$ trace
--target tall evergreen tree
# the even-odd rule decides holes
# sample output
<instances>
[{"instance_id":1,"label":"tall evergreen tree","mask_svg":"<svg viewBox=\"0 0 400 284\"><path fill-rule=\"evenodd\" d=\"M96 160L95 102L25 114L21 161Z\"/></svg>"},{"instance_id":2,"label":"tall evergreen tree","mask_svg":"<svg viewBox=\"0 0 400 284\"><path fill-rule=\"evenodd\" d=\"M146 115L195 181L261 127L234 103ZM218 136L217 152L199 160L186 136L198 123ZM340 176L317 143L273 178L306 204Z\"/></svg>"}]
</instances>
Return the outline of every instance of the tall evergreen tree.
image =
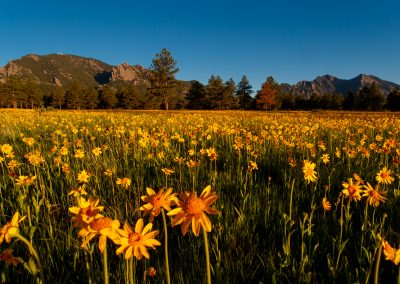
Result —
<instances>
[{"instance_id":1,"label":"tall evergreen tree","mask_svg":"<svg viewBox=\"0 0 400 284\"><path fill-rule=\"evenodd\" d=\"M89 109L96 109L99 103L98 94L98 92L95 88L91 87L87 87L83 92L84 93L85 107Z\"/></svg>"},{"instance_id":2,"label":"tall evergreen tree","mask_svg":"<svg viewBox=\"0 0 400 284\"><path fill-rule=\"evenodd\" d=\"M66 107L69 109L81 109L84 105L85 102L83 98L83 88L81 84L77 81L73 81L67 88L65 94L65 99Z\"/></svg>"},{"instance_id":3,"label":"tall evergreen tree","mask_svg":"<svg viewBox=\"0 0 400 284\"><path fill-rule=\"evenodd\" d=\"M230 79L224 83L224 88L223 95L221 103L221 109L234 109L238 108L238 101L236 97L235 98L236 89L236 85L233 79Z\"/></svg>"},{"instance_id":4,"label":"tall evergreen tree","mask_svg":"<svg viewBox=\"0 0 400 284\"><path fill-rule=\"evenodd\" d=\"M204 85L197 81L194 81L191 86L186 96L187 104L186 108L196 110L207 109L206 94L206 93Z\"/></svg>"},{"instance_id":5,"label":"tall evergreen tree","mask_svg":"<svg viewBox=\"0 0 400 284\"><path fill-rule=\"evenodd\" d=\"M394 90L388 94L386 108L392 111L399 111L400 109L400 90L396 89L398 90Z\"/></svg>"},{"instance_id":6,"label":"tall evergreen tree","mask_svg":"<svg viewBox=\"0 0 400 284\"><path fill-rule=\"evenodd\" d=\"M249 82L246 76L244 75L243 75L240 82L239 82L237 87L236 96L238 99L239 107L242 109L251 109L253 104L253 98L251 95L253 92L252 87Z\"/></svg>"},{"instance_id":7,"label":"tall evergreen tree","mask_svg":"<svg viewBox=\"0 0 400 284\"><path fill-rule=\"evenodd\" d=\"M157 54L153 60L150 68L151 72L150 81L150 89L152 94L158 96L162 97L163 103L163 108L168 111L169 108L169 97L174 93L176 86L176 82L175 75L180 69L176 66L176 62L170 53L167 49L163 48L161 53Z\"/></svg>"},{"instance_id":8,"label":"tall evergreen tree","mask_svg":"<svg viewBox=\"0 0 400 284\"><path fill-rule=\"evenodd\" d=\"M51 92L50 98L51 97L50 102L51 100L51 106L61 109L65 102L65 94L64 89L60 86L54 86Z\"/></svg>"},{"instance_id":9,"label":"tall evergreen tree","mask_svg":"<svg viewBox=\"0 0 400 284\"><path fill-rule=\"evenodd\" d=\"M110 86L106 85L106 86L100 89L99 90L99 96L98 94L99 99L99 103L101 108L107 109L111 109L116 107L118 102L118 100L116 96L116 93Z\"/></svg>"},{"instance_id":10,"label":"tall evergreen tree","mask_svg":"<svg viewBox=\"0 0 400 284\"><path fill-rule=\"evenodd\" d=\"M355 104L357 109L366 110L381 110L385 104L386 100L378 85L375 82L370 85L365 85L357 94L355 98Z\"/></svg>"},{"instance_id":11,"label":"tall evergreen tree","mask_svg":"<svg viewBox=\"0 0 400 284\"><path fill-rule=\"evenodd\" d=\"M224 92L225 90L222 78L220 76L216 76L212 75L208 82L208 84L206 88L207 100L209 105L211 109L216 109L220 110L222 107L222 103L224 96Z\"/></svg>"},{"instance_id":12,"label":"tall evergreen tree","mask_svg":"<svg viewBox=\"0 0 400 284\"><path fill-rule=\"evenodd\" d=\"M28 108L28 106L32 109L39 106L43 105L43 94L39 87L40 86L31 79L27 79L29 80L24 84L25 99L25 103Z\"/></svg>"},{"instance_id":13,"label":"tall evergreen tree","mask_svg":"<svg viewBox=\"0 0 400 284\"><path fill-rule=\"evenodd\" d=\"M118 95L119 107L126 109L135 109L139 108L140 104L141 91L140 91L139 87L132 84L130 84L130 85L126 87L119 90Z\"/></svg>"}]
</instances>

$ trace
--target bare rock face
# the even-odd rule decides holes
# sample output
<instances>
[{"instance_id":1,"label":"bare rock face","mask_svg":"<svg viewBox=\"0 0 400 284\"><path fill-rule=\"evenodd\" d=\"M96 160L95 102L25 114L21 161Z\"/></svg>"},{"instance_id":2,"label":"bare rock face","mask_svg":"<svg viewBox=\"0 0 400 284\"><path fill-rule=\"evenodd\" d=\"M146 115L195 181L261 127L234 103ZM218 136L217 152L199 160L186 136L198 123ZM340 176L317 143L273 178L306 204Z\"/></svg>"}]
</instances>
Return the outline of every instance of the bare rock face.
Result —
<instances>
[{"instance_id":1,"label":"bare rock face","mask_svg":"<svg viewBox=\"0 0 400 284\"><path fill-rule=\"evenodd\" d=\"M132 66L126 63L122 63L113 67L111 73L111 80L109 81L117 81L119 80L124 81L128 81L138 83L144 79L147 78L148 72L146 69L141 66L137 65L136 66Z\"/></svg>"},{"instance_id":2,"label":"bare rock face","mask_svg":"<svg viewBox=\"0 0 400 284\"><path fill-rule=\"evenodd\" d=\"M29 54L31 55L27 55L26 57L31 59L37 62L40 60L39 56L34 54Z\"/></svg>"}]
</instances>

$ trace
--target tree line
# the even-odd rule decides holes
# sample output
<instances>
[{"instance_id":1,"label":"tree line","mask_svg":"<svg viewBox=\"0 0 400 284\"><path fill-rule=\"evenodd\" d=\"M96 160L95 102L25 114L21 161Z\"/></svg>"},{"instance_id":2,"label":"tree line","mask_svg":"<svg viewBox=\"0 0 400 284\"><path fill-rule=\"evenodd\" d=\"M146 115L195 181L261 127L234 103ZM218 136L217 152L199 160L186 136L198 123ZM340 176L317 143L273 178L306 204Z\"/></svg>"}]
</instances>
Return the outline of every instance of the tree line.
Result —
<instances>
[{"instance_id":1,"label":"tree line","mask_svg":"<svg viewBox=\"0 0 400 284\"><path fill-rule=\"evenodd\" d=\"M176 62L168 50L163 49L155 57L150 68L150 75L147 82L141 85L130 83L113 85L109 84L96 87L83 86L80 82L76 80L65 86L51 86L44 91L41 85L30 79L22 81L19 77L9 76L6 81L0 84L0 107L26 108L49 107L62 109L167 109L218 110L231 110L235 109L250 110L308 110L312 109L351 110L400 110L400 90L394 90L386 98L376 83L365 86L357 92L345 95L337 93L313 94L308 97L304 95L296 95L283 91L278 83L270 75L255 94L246 76L243 76L237 85L232 78L226 81L217 75L211 75L206 86L198 81L186 82L178 81L174 76L179 70Z\"/></svg>"}]
</instances>

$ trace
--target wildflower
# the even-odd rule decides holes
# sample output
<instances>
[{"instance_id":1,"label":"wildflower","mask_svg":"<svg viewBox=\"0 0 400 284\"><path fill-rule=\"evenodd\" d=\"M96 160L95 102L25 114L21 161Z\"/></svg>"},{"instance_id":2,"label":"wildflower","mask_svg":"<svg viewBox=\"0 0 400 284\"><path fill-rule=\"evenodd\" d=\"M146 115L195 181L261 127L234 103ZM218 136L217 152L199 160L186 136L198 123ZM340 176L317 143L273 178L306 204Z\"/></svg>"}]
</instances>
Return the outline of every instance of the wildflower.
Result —
<instances>
[{"instance_id":1,"label":"wildflower","mask_svg":"<svg viewBox=\"0 0 400 284\"><path fill-rule=\"evenodd\" d=\"M191 148L188 152L189 157L190 156L193 156L195 153L196 152L192 149Z\"/></svg>"},{"instance_id":2,"label":"wildflower","mask_svg":"<svg viewBox=\"0 0 400 284\"><path fill-rule=\"evenodd\" d=\"M323 197L322 202L322 206L325 212L326 211L330 211L331 209L331 204L327 199L326 197Z\"/></svg>"},{"instance_id":3,"label":"wildflower","mask_svg":"<svg viewBox=\"0 0 400 284\"><path fill-rule=\"evenodd\" d=\"M109 168L104 171L104 175L108 177L112 177L113 173L113 170Z\"/></svg>"},{"instance_id":4,"label":"wildflower","mask_svg":"<svg viewBox=\"0 0 400 284\"><path fill-rule=\"evenodd\" d=\"M390 260L391 261L396 265L398 265L400 262L400 249L394 249L387 241L382 238L381 242L382 244L383 250L385 257L386 260Z\"/></svg>"},{"instance_id":5,"label":"wildflower","mask_svg":"<svg viewBox=\"0 0 400 284\"><path fill-rule=\"evenodd\" d=\"M203 191L199 198L195 192L187 192L180 194L177 203L178 207L170 211L167 215L170 216L174 216L172 223L172 227L181 224L182 235L186 235L189 225L192 224L192 230L195 235L198 236L200 231L200 226L207 232L211 232L212 228L212 224L206 213L211 214L218 214L218 211L210 207L218 198L217 194L211 191L211 187L209 184Z\"/></svg>"},{"instance_id":6,"label":"wildflower","mask_svg":"<svg viewBox=\"0 0 400 284\"><path fill-rule=\"evenodd\" d=\"M96 148L92 149L92 152L96 157L100 155L102 152L100 147L94 147Z\"/></svg>"},{"instance_id":7,"label":"wildflower","mask_svg":"<svg viewBox=\"0 0 400 284\"><path fill-rule=\"evenodd\" d=\"M120 224L118 220L113 220L107 217L102 217L92 221L88 226L81 229L78 234L79 237L84 238L81 248L85 248L86 246L95 236L100 235L99 242L98 246L101 253L103 254L106 244L107 237L113 241L117 240L120 236L118 232L120 227Z\"/></svg>"},{"instance_id":8,"label":"wildflower","mask_svg":"<svg viewBox=\"0 0 400 284\"><path fill-rule=\"evenodd\" d=\"M16 180L17 183L16 184L20 186L27 186L32 185L34 181L36 178L36 176L26 176L20 175Z\"/></svg>"},{"instance_id":9,"label":"wildflower","mask_svg":"<svg viewBox=\"0 0 400 284\"><path fill-rule=\"evenodd\" d=\"M19 223L25 219L25 216L20 218L19 219L19 214L17 211L13 216L11 221L5 225L0 229L0 245L2 244L4 240L8 243L10 243L11 239L12 238L18 235L19 231Z\"/></svg>"},{"instance_id":10,"label":"wildflower","mask_svg":"<svg viewBox=\"0 0 400 284\"><path fill-rule=\"evenodd\" d=\"M77 177L77 181L80 183L87 183L91 175L85 170L83 170L79 173L78 173Z\"/></svg>"},{"instance_id":11,"label":"wildflower","mask_svg":"<svg viewBox=\"0 0 400 284\"><path fill-rule=\"evenodd\" d=\"M77 149L75 152L74 157L80 159L82 159L84 157L84 153L81 149Z\"/></svg>"},{"instance_id":12,"label":"wildflower","mask_svg":"<svg viewBox=\"0 0 400 284\"><path fill-rule=\"evenodd\" d=\"M362 196L365 197L367 197L367 202L375 207L380 206L378 205L382 202L383 204L386 200L386 196L385 198L386 192L386 191L379 192L379 184L376 185L374 189L367 181L367 185L364 185L365 190Z\"/></svg>"},{"instance_id":13,"label":"wildflower","mask_svg":"<svg viewBox=\"0 0 400 284\"><path fill-rule=\"evenodd\" d=\"M167 189L164 193L164 189L160 189L157 194L152 188L146 188L147 194L149 195L141 196L142 201L147 203L139 208L142 212L143 210L145 215L150 213L150 222L153 222L154 217L159 215L162 208L168 211L172 210L171 209L171 205L174 205L176 200L176 194L172 194L172 188Z\"/></svg>"},{"instance_id":14,"label":"wildflower","mask_svg":"<svg viewBox=\"0 0 400 284\"><path fill-rule=\"evenodd\" d=\"M11 154L13 150L13 147L11 145L7 144L3 144L0 148L1 152L6 155Z\"/></svg>"},{"instance_id":15,"label":"wildflower","mask_svg":"<svg viewBox=\"0 0 400 284\"><path fill-rule=\"evenodd\" d=\"M174 171L174 170L166 168L162 168L161 171L165 173L165 175L169 176L176 171Z\"/></svg>"},{"instance_id":16,"label":"wildflower","mask_svg":"<svg viewBox=\"0 0 400 284\"><path fill-rule=\"evenodd\" d=\"M362 190L361 191L360 181L356 181L354 184L352 178L350 178L348 179L349 183L343 182L342 185L344 188L342 191L342 193L346 196L344 197L348 197L350 201L357 201L361 200L361 196Z\"/></svg>"},{"instance_id":17,"label":"wildflower","mask_svg":"<svg viewBox=\"0 0 400 284\"><path fill-rule=\"evenodd\" d=\"M70 172L70 166L67 164L63 164L62 167L62 172L65 174L69 174Z\"/></svg>"},{"instance_id":18,"label":"wildflower","mask_svg":"<svg viewBox=\"0 0 400 284\"><path fill-rule=\"evenodd\" d=\"M249 162L248 171L251 172L254 170L258 170L258 166L256 162L252 161Z\"/></svg>"},{"instance_id":19,"label":"wildflower","mask_svg":"<svg viewBox=\"0 0 400 284\"><path fill-rule=\"evenodd\" d=\"M289 165L292 167L296 167L297 164L294 158L293 157L289 157L288 160Z\"/></svg>"},{"instance_id":20,"label":"wildflower","mask_svg":"<svg viewBox=\"0 0 400 284\"><path fill-rule=\"evenodd\" d=\"M216 160L218 156L216 151L215 148L210 148L206 150L207 154L211 161Z\"/></svg>"},{"instance_id":21,"label":"wildflower","mask_svg":"<svg viewBox=\"0 0 400 284\"><path fill-rule=\"evenodd\" d=\"M174 161L180 164L181 163L185 160L183 157L175 157Z\"/></svg>"},{"instance_id":22,"label":"wildflower","mask_svg":"<svg viewBox=\"0 0 400 284\"><path fill-rule=\"evenodd\" d=\"M125 189L127 189L131 184L131 179L130 179L126 177L122 178L117 178L116 184L119 185Z\"/></svg>"},{"instance_id":23,"label":"wildflower","mask_svg":"<svg viewBox=\"0 0 400 284\"><path fill-rule=\"evenodd\" d=\"M20 164L16 161L14 160L10 160L8 164L7 165L7 166L10 171L14 171L15 169L15 168L19 167Z\"/></svg>"},{"instance_id":24,"label":"wildflower","mask_svg":"<svg viewBox=\"0 0 400 284\"><path fill-rule=\"evenodd\" d=\"M391 175L391 171L385 167L377 174L376 179L379 182L377 183L390 184L394 181L394 179Z\"/></svg>"},{"instance_id":25,"label":"wildflower","mask_svg":"<svg viewBox=\"0 0 400 284\"><path fill-rule=\"evenodd\" d=\"M304 174L304 179L308 182L306 183L314 182L317 180L316 171L314 171L316 164L311 162L307 160L304 160L304 164L302 169Z\"/></svg>"},{"instance_id":26,"label":"wildflower","mask_svg":"<svg viewBox=\"0 0 400 284\"><path fill-rule=\"evenodd\" d=\"M322 155L321 159L324 164L326 164L330 162L330 159L329 154L326 153Z\"/></svg>"},{"instance_id":27,"label":"wildflower","mask_svg":"<svg viewBox=\"0 0 400 284\"><path fill-rule=\"evenodd\" d=\"M70 195L71 195L75 197L79 197L81 195L87 195L87 192L85 190L85 186L84 184L82 185L77 188L70 189L72 190L67 194Z\"/></svg>"},{"instance_id":28,"label":"wildflower","mask_svg":"<svg viewBox=\"0 0 400 284\"><path fill-rule=\"evenodd\" d=\"M152 265L147 271L148 276L153 278L153 276L154 278L156 274L156 270Z\"/></svg>"},{"instance_id":29,"label":"wildflower","mask_svg":"<svg viewBox=\"0 0 400 284\"><path fill-rule=\"evenodd\" d=\"M81 197L78 200L78 207L71 207L69 208L69 212L76 215L72 218L72 222L73 220L75 226L78 227L84 228L94 220L102 217L104 216L99 213L105 208L102 206L98 206L100 200L99 199L95 199L91 197L87 200L85 198Z\"/></svg>"},{"instance_id":30,"label":"wildflower","mask_svg":"<svg viewBox=\"0 0 400 284\"><path fill-rule=\"evenodd\" d=\"M126 223L124 224L123 229L119 231L121 236L118 240L114 241L121 246L116 251L117 255L124 253L125 259L129 259L134 256L137 260L141 260L143 256L148 259L151 258L146 247L154 248L161 245L159 241L153 238L158 234L158 230L151 231L152 227L152 223L147 224L144 228L144 223L141 217L137 222L134 230Z\"/></svg>"},{"instance_id":31,"label":"wildflower","mask_svg":"<svg viewBox=\"0 0 400 284\"><path fill-rule=\"evenodd\" d=\"M61 156L65 156L68 155L69 152L67 147L66 146L62 146L59 151L59 153Z\"/></svg>"},{"instance_id":32,"label":"wildflower","mask_svg":"<svg viewBox=\"0 0 400 284\"><path fill-rule=\"evenodd\" d=\"M7 249L0 253L0 259L1 261L5 261L7 265L11 265L15 266L20 263L23 263L23 261L20 257L16 257L12 255L12 251L11 249Z\"/></svg>"},{"instance_id":33,"label":"wildflower","mask_svg":"<svg viewBox=\"0 0 400 284\"><path fill-rule=\"evenodd\" d=\"M190 168L191 168L195 167L199 165L199 162L193 161L194 160L190 160L185 164Z\"/></svg>"}]
</instances>

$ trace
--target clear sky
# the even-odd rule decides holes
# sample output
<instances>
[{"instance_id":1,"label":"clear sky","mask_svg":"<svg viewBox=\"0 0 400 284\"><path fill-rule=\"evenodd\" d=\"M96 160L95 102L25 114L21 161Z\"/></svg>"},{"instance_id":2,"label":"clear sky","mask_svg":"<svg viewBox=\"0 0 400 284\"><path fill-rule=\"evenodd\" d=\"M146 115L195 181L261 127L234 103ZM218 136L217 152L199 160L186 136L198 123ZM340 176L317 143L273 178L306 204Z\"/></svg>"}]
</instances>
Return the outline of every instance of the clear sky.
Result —
<instances>
[{"instance_id":1,"label":"clear sky","mask_svg":"<svg viewBox=\"0 0 400 284\"><path fill-rule=\"evenodd\" d=\"M319 75L330 74L347 80L361 73L374 75L400 84L400 0L328 1L289 0L273 1L233 0L227 1L155 0L133 1L52 0L46 1L0 0L0 67L12 60L30 53L40 54L61 53L92 57L113 65L124 62L150 67L152 58L165 46L177 61L180 71L176 78L184 80L198 80L205 84L212 74L219 75L225 80L233 78L237 83L245 73L256 91L267 76L272 76L280 83L295 83L301 80L311 80Z\"/></svg>"}]
</instances>

